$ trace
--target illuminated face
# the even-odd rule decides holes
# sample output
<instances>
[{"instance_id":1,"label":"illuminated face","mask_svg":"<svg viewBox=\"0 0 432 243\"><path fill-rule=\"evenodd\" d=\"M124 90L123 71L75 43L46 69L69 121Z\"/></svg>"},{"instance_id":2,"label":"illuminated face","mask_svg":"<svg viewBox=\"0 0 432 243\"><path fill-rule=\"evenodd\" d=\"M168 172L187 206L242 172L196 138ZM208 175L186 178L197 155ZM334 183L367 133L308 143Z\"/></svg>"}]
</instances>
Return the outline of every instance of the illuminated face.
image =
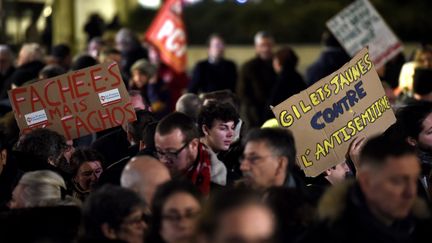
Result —
<instances>
[{"instance_id":1,"label":"illuminated face","mask_svg":"<svg viewBox=\"0 0 432 243\"><path fill-rule=\"evenodd\" d=\"M423 128L418 137L418 146L423 150L430 152L432 152L432 113L430 113L425 119L422 124L422 126Z\"/></svg>"},{"instance_id":2,"label":"illuminated face","mask_svg":"<svg viewBox=\"0 0 432 243\"><path fill-rule=\"evenodd\" d=\"M132 73L132 78L133 84L134 84L136 88L140 89L144 87L149 81L149 77L147 75L143 74L139 71L137 70L133 70Z\"/></svg>"},{"instance_id":3,"label":"illuminated face","mask_svg":"<svg viewBox=\"0 0 432 243\"><path fill-rule=\"evenodd\" d=\"M279 164L278 160L278 156L275 156L265 142L261 141L252 141L247 143L244 150L243 157L240 168L243 173L244 178L253 186L257 188L267 188L275 185L275 181Z\"/></svg>"},{"instance_id":4,"label":"illuminated face","mask_svg":"<svg viewBox=\"0 0 432 243\"><path fill-rule=\"evenodd\" d=\"M94 185L96 185L100 176L103 171L100 161L87 161L80 166L74 178L75 182L78 183L81 188L85 191L90 191Z\"/></svg>"},{"instance_id":5,"label":"illuminated face","mask_svg":"<svg viewBox=\"0 0 432 243\"><path fill-rule=\"evenodd\" d=\"M195 230L196 223L201 207L198 201L192 196L188 193L184 192L177 192L168 198L163 206L162 211L162 221L160 230L160 234L165 242L169 243L180 242L191 242L191 239Z\"/></svg>"},{"instance_id":6,"label":"illuminated face","mask_svg":"<svg viewBox=\"0 0 432 243\"><path fill-rule=\"evenodd\" d=\"M223 40L217 37L213 37L210 41L209 46L209 51L208 49L209 55L210 57L216 59L223 57L224 53L224 44Z\"/></svg>"},{"instance_id":7,"label":"illuminated face","mask_svg":"<svg viewBox=\"0 0 432 243\"><path fill-rule=\"evenodd\" d=\"M257 54L260 58L264 60L268 60L272 59L273 55L273 40L270 38L262 37L264 38L259 38L257 42L255 44L255 49Z\"/></svg>"},{"instance_id":8,"label":"illuminated face","mask_svg":"<svg viewBox=\"0 0 432 243\"><path fill-rule=\"evenodd\" d=\"M347 173L350 172L348 165L344 162L337 165L332 168L326 170L326 177L328 181L332 184L336 184L341 182L345 180L346 178Z\"/></svg>"},{"instance_id":9,"label":"illuminated face","mask_svg":"<svg viewBox=\"0 0 432 243\"><path fill-rule=\"evenodd\" d=\"M162 135L158 132L156 132L155 137L155 142L157 155L160 161L166 165L170 171L171 175L175 176L184 174L191 166L195 160L197 153L197 143L196 139L192 141L184 141L184 136L180 129L174 129L170 134Z\"/></svg>"},{"instance_id":10,"label":"illuminated face","mask_svg":"<svg viewBox=\"0 0 432 243\"><path fill-rule=\"evenodd\" d=\"M211 129L204 125L203 128L207 143L210 148L215 152L224 151L228 150L233 140L235 133L235 125L234 121L224 122L220 120L214 120Z\"/></svg>"},{"instance_id":11,"label":"illuminated face","mask_svg":"<svg viewBox=\"0 0 432 243\"><path fill-rule=\"evenodd\" d=\"M251 205L231 210L220 216L219 226L214 238L214 243L223 243L246 242L272 242L271 240L273 236L275 226L273 214L268 209L258 205Z\"/></svg>"},{"instance_id":12,"label":"illuminated face","mask_svg":"<svg viewBox=\"0 0 432 243\"><path fill-rule=\"evenodd\" d=\"M420 171L420 166L419 161L416 155L406 155L401 157L389 157L384 165L380 168L364 168L364 171L360 171L358 175L359 182L363 192L364 192L367 203L372 212L376 214L380 218L382 218L391 222L397 219L401 219L407 216L410 212L417 194L417 184Z\"/></svg>"}]
</instances>

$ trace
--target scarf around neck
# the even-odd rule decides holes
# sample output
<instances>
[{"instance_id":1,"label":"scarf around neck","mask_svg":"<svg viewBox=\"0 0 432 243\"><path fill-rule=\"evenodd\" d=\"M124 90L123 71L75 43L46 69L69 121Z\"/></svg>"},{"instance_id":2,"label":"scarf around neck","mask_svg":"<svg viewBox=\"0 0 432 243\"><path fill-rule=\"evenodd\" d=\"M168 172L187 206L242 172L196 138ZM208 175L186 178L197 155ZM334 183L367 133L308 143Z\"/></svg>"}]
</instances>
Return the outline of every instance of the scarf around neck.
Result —
<instances>
[{"instance_id":1,"label":"scarf around neck","mask_svg":"<svg viewBox=\"0 0 432 243\"><path fill-rule=\"evenodd\" d=\"M197 187L204 196L208 195L210 192L211 170L211 165L210 154L206 149L204 144L199 143L198 150L198 154L197 159L187 173L187 178L190 179L193 184L197 186Z\"/></svg>"}]
</instances>

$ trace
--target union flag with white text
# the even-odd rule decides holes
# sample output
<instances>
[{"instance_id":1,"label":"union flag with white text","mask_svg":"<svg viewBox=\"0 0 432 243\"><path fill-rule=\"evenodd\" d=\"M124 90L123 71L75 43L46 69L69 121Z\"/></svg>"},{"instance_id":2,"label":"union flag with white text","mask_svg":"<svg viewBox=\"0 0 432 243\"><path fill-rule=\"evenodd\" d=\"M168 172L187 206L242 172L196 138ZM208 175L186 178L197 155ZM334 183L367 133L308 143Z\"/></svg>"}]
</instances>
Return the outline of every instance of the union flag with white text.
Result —
<instances>
[{"instance_id":1,"label":"union flag with white text","mask_svg":"<svg viewBox=\"0 0 432 243\"><path fill-rule=\"evenodd\" d=\"M159 11L146 33L145 38L148 42L156 47L160 52L160 56L163 62L173 68L176 72L180 73L185 71L187 58L186 47L187 44L184 24L182 18L182 12L183 8L182 4L182 0L167 0Z\"/></svg>"}]
</instances>

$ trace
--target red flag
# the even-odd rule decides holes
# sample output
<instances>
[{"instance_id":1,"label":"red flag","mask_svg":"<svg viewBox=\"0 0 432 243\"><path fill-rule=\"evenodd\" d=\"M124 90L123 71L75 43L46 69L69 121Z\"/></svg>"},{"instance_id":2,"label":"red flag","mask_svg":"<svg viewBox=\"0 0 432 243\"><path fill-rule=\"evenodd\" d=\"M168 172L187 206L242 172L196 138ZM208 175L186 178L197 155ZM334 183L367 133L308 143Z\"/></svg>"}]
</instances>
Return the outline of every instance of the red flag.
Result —
<instances>
[{"instance_id":1,"label":"red flag","mask_svg":"<svg viewBox=\"0 0 432 243\"><path fill-rule=\"evenodd\" d=\"M184 72L186 68L186 37L184 25L182 18L182 0L167 0L161 8L146 34L145 39L159 49L162 61L173 68L177 72Z\"/></svg>"}]
</instances>

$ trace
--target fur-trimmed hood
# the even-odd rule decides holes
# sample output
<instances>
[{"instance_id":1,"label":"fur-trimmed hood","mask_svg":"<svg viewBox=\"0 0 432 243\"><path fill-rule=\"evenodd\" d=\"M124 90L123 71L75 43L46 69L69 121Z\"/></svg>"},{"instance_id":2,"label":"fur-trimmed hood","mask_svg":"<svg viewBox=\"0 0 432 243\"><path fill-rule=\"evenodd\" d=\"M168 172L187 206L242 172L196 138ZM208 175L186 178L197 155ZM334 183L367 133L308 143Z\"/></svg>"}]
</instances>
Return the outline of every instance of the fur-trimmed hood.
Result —
<instances>
[{"instance_id":1,"label":"fur-trimmed hood","mask_svg":"<svg viewBox=\"0 0 432 243\"><path fill-rule=\"evenodd\" d=\"M327 190L321 198L318 205L317 212L319 220L324 220L330 222L334 222L338 220L343 216L347 206L349 194L350 192L356 184L356 180L347 180L347 181L331 187ZM420 219L426 218L430 217L431 212L426 203L423 199L417 198L413 206L412 211L413 216Z\"/></svg>"}]
</instances>

